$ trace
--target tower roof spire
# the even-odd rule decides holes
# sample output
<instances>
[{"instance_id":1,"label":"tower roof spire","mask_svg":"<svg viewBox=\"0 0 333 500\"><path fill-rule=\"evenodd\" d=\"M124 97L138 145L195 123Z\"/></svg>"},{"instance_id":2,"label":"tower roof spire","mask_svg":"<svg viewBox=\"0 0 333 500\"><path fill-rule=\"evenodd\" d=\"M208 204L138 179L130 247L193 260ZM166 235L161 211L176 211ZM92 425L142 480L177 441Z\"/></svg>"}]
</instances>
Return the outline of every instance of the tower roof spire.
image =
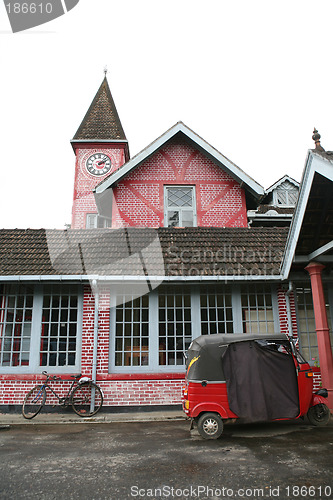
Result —
<instances>
[{"instance_id":1,"label":"tower roof spire","mask_svg":"<svg viewBox=\"0 0 333 500\"><path fill-rule=\"evenodd\" d=\"M82 122L74 136L72 141L91 141L98 140L113 141L118 140L122 142L127 141L117 110L112 97L106 76L106 72L104 70L105 76Z\"/></svg>"}]
</instances>

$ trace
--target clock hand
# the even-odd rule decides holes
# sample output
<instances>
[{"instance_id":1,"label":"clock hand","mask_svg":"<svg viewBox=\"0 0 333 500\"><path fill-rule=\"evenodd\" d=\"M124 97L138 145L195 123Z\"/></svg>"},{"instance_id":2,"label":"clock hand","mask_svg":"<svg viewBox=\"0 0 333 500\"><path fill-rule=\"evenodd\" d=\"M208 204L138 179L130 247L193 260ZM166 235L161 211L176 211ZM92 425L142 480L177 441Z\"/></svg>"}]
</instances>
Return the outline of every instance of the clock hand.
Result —
<instances>
[{"instance_id":1,"label":"clock hand","mask_svg":"<svg viewBox=\"0 0 333 500\"><path fill-rule=\"evenodd\" d=\"M104 159L99 162L98 161L98 165L100 165L106 162L108 158L106 156Z\"/></svg>"}]
</instances>

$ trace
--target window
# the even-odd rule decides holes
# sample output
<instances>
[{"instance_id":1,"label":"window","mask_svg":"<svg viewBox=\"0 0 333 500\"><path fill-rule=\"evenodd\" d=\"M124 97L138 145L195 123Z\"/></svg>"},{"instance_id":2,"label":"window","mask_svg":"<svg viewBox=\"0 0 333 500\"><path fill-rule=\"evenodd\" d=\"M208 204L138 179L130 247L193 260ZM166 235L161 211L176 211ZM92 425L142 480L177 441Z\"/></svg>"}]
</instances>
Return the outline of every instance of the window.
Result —
<instances>
[{"instance_id":1,"label":"window","mask_svg":"<svg viewBox=\"0 0 333 500\"><path fill-rule=\"evenodd\" d=\"M115 347L115 366L147 366L149 363L149 300L147 295L136 298L131 295L123 295L120 300L119 295L117 298L117 303L122 302L116 308L116 324Z\"/></svg>"},{"instance_id":2,"label":"window","mask_svg":"<svg viewBox=\"0 0 333 500\"><path fill-rule=\"evenodd\" d=\"M86 217L86 229L103 228L111 227L111 220L108 218L99 215L95 213L91 214L87 214Z\"/></svg>"},{"instance_id":3,"label":"window","mask_svg":"<svg viewBox=\"0 0 333 500\"><path fill-rule=\"evenodd\" d=\"M193 186L169 186L165 188L165 226L170 227L192 227L197 225L196 218L195 192Z\"/></svg>"},{"instance_id":4,"label":"window","mask_svg":"<svg viewBox=\"0 0 333 500\"><path fill-rule=\"evenodd\" d=\"M179 289L174 289L170 288L161 288L159 292L159 364L171 366L180 365L184 365L184 354L188 348L192 340L191 317L191 297L190 292Z\"/></svg>"},{"instance_id":5,"label":"window","mask_svg":"<svg viewBox=\"0 0 333 500\"><path fill-rule=\"evenodd\" d=\"M273 191L273 204L277 206L284 206L293 207L296 205L298 196L298 189L295 185L290 183L289 181L285 181L280 185Z\"/></svg>"},{"instance_id":6,"label":"window","mask_svg":"<svg viewBox=\"0 0 333 500\"><path fill-rule=\"evenodd\" d=\"M40 361L40 366L68 366L75 365L77 341L78 298L71 287L67 286L60 287L56 285L44 287L41 334Z\"/></svg>"},{"instance_id":7,"label":"window","mask_svg":"<svg viewBox=\"0 0 333 500\"><path fill-rule=\"evenodd\" d=\"M32 319L33 295L33 288L29 287L9 285L8 287L2 286L0 289L0 366L5 366L14 367L28 365L30 356L31 333Z\"/></svg>"},{"instance_id":8,"label":"window","mask_svg":"<svg viewBox=\"0 0 333 500\"><path fill-rule=\"evenodd\" d=\"M60 285L21 285L11 284L0 287L0 370L4 372L16 368L12 371L30 373L41 372L44 368L61 367L62 371L71 371L79 368L79 326L82 316L82 298L78 286Z\"/></svg>"},{"instance_id":9,"label":"window","mask_svg":"<svg viewBox=\"0 0 333 500\"><path fill-rule=\"evenodd\" d=\"M162 284L156 289L143 296L138 297L140 289L133 285L129 291L122 287L123 293L116 293L114 286L111 292L111 298L110 331L111 337L110 372L117 373L177 372L184 369L184 355L193 339L201 335L221 333L229 334L238 333L270 333L279 332L274 327L276 321L278 329L278 317L276 289L272 285L252 283L248 285L235 284L231 285L208 284L203 286L198 285L172 285Z\"/></svg>"},{"instance_id":10,"label":"window","mask_svg":"<svg viewBox=\"0 0 333 500\"><path fill-rule=\"evenodd\" d=\"M313 365L319 365L318 343L317 338L311 288L310 283L304 283L298 283L296 288L297 306L297 322L299 342L301 352L305 359L309 361ZM327 303L327 311L328 325L332 333L331 322L331 318L329 312L329 306ZM328 295L327 288L324 283L324 290L326 298Z\"/></svg>"},{"instance_id":11,"label":"window","mask_svg":"<svg viewBox=\"0 0 333 500\"><path fill-rule=\"evenodd\" d=\"M260 284L253 284L249 285L241 285L241 292L242 317L243 325L243 333L274 333L275 329L273 309L272 298L272 291L270 285Z\"/></svg>"},{"instance_id":12,"label":"window","mask_svg":"<svg viewBox=\"0 0 333 500\"><path fill-rule=\"evenodd\" d=\"M224 288L211 288L202 290L200 296L201 324L201 335L221 333L233 333L234 329L233 324L232 301L231 287L226 287Z\"/></svg>"}]
</instances>

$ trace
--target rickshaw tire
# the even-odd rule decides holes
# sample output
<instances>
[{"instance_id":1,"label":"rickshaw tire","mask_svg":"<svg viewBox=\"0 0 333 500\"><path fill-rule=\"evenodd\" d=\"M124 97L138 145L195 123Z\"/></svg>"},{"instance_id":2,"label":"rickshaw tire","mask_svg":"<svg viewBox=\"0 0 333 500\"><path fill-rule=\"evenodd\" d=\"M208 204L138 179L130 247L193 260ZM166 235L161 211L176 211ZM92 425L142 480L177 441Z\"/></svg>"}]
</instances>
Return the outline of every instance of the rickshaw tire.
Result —
<instances>
[{"instance_id":1,"label":"rickshaw tire","mask_svg":"<svg viewBox=\"0 0 333 500\"><path fill-rule=\"evenodd\" d=\"M309 421L311 425L318 426L326 426L330 419L330 411L326 404L319 404L309 408L307 415Z\"/></svg>"},{"instance_id":2,"label":"rickshaw tire","mask_svg":"<svg viewBox=\"0 0 333 500\"><path fill-rule=\"evenodd\" d=\"M198 431L201 436L206 439L218 439L223 432L223 421L219 414L211 412L205 413L200 416L197 422Z\"/></svg>"}]
</instances>

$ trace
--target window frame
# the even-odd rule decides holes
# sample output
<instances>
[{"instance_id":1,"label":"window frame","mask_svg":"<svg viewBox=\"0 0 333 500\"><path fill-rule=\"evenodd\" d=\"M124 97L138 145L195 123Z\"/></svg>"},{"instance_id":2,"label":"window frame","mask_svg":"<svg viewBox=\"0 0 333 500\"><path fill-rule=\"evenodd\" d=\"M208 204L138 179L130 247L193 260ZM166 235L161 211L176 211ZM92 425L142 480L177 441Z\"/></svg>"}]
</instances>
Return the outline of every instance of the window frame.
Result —
<instances>
[{"instance_id":1,"label":"window frame","mask_svg":"<svg viewBox=\"0 0 333 500\"><path fill-rule=\"evenodd\" d=\"M88 229L99 229L110 228L111 226L111 219L100 215L97 213L87 213L86 216L86 224L85 228Z\"/></svg>"},{"instance_id":2,"label":"window frame","mask_svg":"<svg viewBox=\"0 0 333 500\"><path fill-rule=\"evenodd\" d=\"M73 373L79 371L81 366L82 336L83 308L83 287L79 285L70 285L77 287L77 313L76 356L75 365L61 366L41 365L40 361L41 357L42 323L44 289L44 285L40 284L32 284L33 288L33 303L32 308L31 331L30 341L29 362L27 365L19 366L0 366L0 374L6 374L10 373L21 374L38 374L45 370L51 373ZM67 285L59 284L59 287ZM18 284L14 283L18 289ZM6 285L3 286L5 291ZM55 283L50 283L55 286ZM45 283L45 286L49 285Z\"/></svg>"},{"instance_id":3,"label":"window frame","mask_svg":"<svg viewBox=\"0 0 333 500\"><path fill-rule=\"evenodd\" d=\"M164 227L197 227L197 215L196 192L195 185L182 184L184 185L164 185ZM170 205L168 203L168 189L180 188L178 189L186 188L191 189L192 193L192 207L182 207ZM168 220L168 211L179 211L179 225L175 226L170 226ZM189 211L192 210L193 216L193 226L185 226L182 224L183 220L183 211Z\"/></svg>"},{"instance_id":4,"label":"window frame","mask_svg":"<svg viewBox=\"0 0 333 500\"><path fill-rule=\"evenodd\" d=\"M273 205L277 207L288 208L295 207L297 203L297 201L299 194L299 189L295 186L293 186L287 187L282 184L282 185L277 187L273 192ZM285 194L286 198L286 203L280 203L279 200L279 195L282 191ZM290 194L294 194L292 193L297 193L296 200L295 202L291 202L290 199Z\"/></svg>"}]
</instances>

